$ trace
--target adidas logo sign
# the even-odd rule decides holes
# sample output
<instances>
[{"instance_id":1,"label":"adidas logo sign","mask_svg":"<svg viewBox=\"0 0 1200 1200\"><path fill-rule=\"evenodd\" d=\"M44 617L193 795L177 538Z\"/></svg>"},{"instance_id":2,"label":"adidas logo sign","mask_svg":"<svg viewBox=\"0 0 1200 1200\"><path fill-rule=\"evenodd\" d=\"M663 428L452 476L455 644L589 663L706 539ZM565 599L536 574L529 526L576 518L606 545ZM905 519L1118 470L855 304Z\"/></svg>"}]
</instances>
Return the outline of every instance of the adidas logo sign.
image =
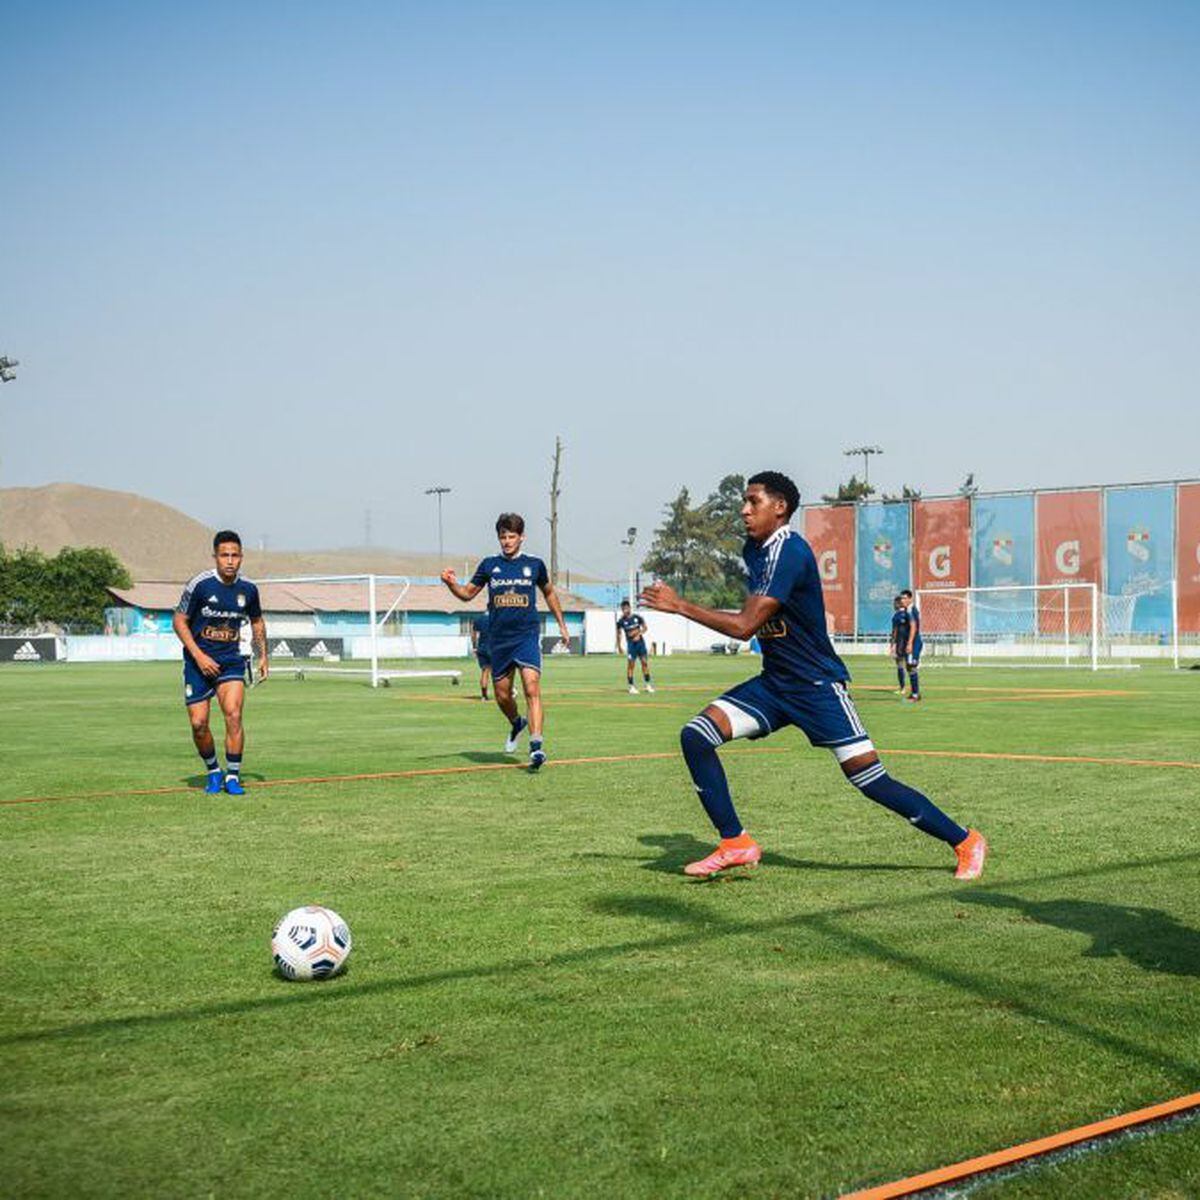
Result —
<instances>
[{"instance_id":1,"label":"adidas logo sign","mask_svg":"<svg viewBox=\"0 0 1200 1200\"><path fill-rule=\"evenodd\" d=\"M289 658L293 657L293 653L290 647L286 641L280 641L276 646L273 652L273 657L278 657Z\"/></svg>"},{"instance_id":2,"label":"adidas logo sign","mask_svg":"<svg viewBox=\"0 0 1200 1200\"><path fill-rule=\"evenodd\" d=\"M30 641L26 641L14 654L13 661L41 661L41 656Z\"/></svg>"},{"instance_id":3,"label":"adidas logo sign","mask_svg":"<svg viewBox=\"0 0 1200 1200\"><path fill-rule=\"evenodd\" d=\"M309 657L327 657L331 654L323 641L318 641L309 652Z\"/></svg>"}]
</instances>

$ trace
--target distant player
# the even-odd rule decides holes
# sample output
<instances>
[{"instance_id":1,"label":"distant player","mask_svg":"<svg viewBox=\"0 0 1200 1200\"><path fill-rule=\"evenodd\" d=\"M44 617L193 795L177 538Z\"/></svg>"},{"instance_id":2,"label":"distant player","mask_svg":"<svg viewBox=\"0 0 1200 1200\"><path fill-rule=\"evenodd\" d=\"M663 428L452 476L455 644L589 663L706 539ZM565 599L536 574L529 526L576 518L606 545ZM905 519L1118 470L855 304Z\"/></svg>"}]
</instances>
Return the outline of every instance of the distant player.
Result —
<instances>
[{"instance_id":1,"label":"distant player","mask_svg":"<svg viewBox=\"0 0 1200 1200\"><path fill-rule=\"evenodd\" d=\"M474 618L471 627L471 639L477 663L480 669L480 687L482 700L488 701L488 688L491 677L491 664L489 646L489 637L490 617L486 612Z\"/></svg>"},{"instance_id":2,"label":"distant player","mask_svg":"<svg viewBox=\"0 0 1200 1200\"><path fill-rule=\"evenodd\" d=\"M185 586L171 623L183 646L184 696L196 748L204 762L208 775L205 792L243 795L245 791L240 779L244 747L243 711L246 663L240 645L241 626L248 620L259 659L258 678L265 679L269 671L265 625L257 586L239 576L243 556L240 537L235 531L225 530L216 533L213 543L215 568L199 573ZM209 723L211 699L215 694L224 717L226 768L222 773Z\"/></svg>"},{"instance_id":3,"label":"distant player","mask_svg":"<svg viewBox=\"0 0 1200 1200\"><path fill-rule=\"evenodd\" d=\"M910 702L920 702L919 664L923 648L919 608L916 606L913 592L905 588L900 594L908 616L907 641L905 647L905 663L908 673L910 689L908 698Z\"/></svg>"},{"instance_id":4,"label":"distant player","mask_svg":"<svg viewBox=\"0 0 1200 1200\"><path fill-rule=\"evenodd\" d=\"M616 622L617 642L617 652L621 653L622 638L624 638L627 660L627 683L629 694L637 695L637 689L634 683L634 662L639 659L646 692L653 693L654 691L648 659L648 653L645 638L646 622L640 615L632 612L630 601L626 599L621 602L619 615Z\"/></svg>"},{"instance_id":5,"label":"distant player","mask_svg":"<svg viewBox=\"0 0 1200 1200\"><path fill-rule=\"evenodd\" d=\"M902 696L906 695L905 687L910 620L908 612L901 594L896 594L893 603L894 609L889 640L889 650L896 666L898 682L898 694Z\"/></svg>"},{"instance_id":6,"label":"distant player","mask_svg":"<svg viewBox=\"0 0 1200 1200\"><path fill-rule=\"evenodd\" d=\"M707 877L734 866L757 864L762 853L737 816L717 750L725 742L738 737L759 738L790 724L802 729L812 744L830 749L850 782L869 798L901 815L920 830L953 846L957 860L956 878L973 879L981 875L988 846L980 833L960 827L921 793L888 776L847 692L848 672L829 641L819 572L811 546L787 525L800 500L796 484L779 472L765 471L749 478L741 513L748 538L742 551L749 575L750 594L738 613L726 613L685 601L663 582L650 585L642 596L650 609L681 614L730 638L746 640L756 633L762 645L763 673L725 692L681 730L682 752L703 805L722 839L714 853L685 867L686 874Z\"/></svg>"},{"instance_id":7,"label":"distant player","mask_svg":"<svg viewBox=\"0 0 1200 1200\"><path fill-rule=\"evenodd\" d=\"M468 584L459 584L452 568L442 572L441 579L458 600L470 601L486 586L488 590L489 652L496 703L510 722L510 732L504 748L507 753L515 752L521 732L528 726L530 738L529 768L536 770L547 761L543 743L543 707L539 683L542 661L536 594L539 588L558 624L562 641L569 646L569 635L559 599L542 559L522 553L525 525L521 515L506 512L497 519L496 528L501 553L481 560ZM529 718L520 717L513 693L513 673L519 670Z\"/></svg>"}]
</instances>

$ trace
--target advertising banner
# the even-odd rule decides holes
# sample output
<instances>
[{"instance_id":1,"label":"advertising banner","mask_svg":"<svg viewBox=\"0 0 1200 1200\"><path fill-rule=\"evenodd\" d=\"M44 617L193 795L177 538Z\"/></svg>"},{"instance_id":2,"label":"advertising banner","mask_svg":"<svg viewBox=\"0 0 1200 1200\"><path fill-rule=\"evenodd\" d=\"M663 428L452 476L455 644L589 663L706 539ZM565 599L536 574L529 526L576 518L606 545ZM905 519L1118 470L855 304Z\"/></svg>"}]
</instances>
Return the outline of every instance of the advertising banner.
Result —
<instances>
[{"instance_id":1,"label":"advertising banner","mask_svg":"<svg viewBox=\"0 0 1200 1200\"><path fill-rule=\"evenodd\" d=\"M890 633L894 597L900 590L911 586L910 507L908 503L878 503L857 505L856 553L858 570L858 633L885 634Z\"/></svg>"},{"instance_id":2,"label":"advertising banner","mask_svg":"<svg viewBox=\"0 0 1200 1200\"><path fill-rule=\"evenodd\" d=\"M1177 501L1177 552L1178 616L1180 633L1200 634L1200 483L1178 485Z\"/></svg>"},{"instance_id":3,"label":"advertising banner","mask_svg":"<svg viewBox=\"0 0 1200 1200\"><path fill-rule=\"evenodd\" d=\"M54 636L5 636L0 638L0 662L34 663L56 661L61 657L59 639Z\"/></svg>"},{"instance_id":4,"label":"advertising banner","mask_svg":"<svg viewBox=\"0 0 1200 1200\"><path fill-rule=\"evenodd\" d=\"M1102 583L1103 543L1100 490L1094 489L1072 492L1043 493L1036 496L1036 519L1037 541L1036 574L1038 584ZM1091 594L1073 591L1068 593L1048 593L1040 595L1039 604L1043 633L1061 629L1065 621L1076 633L1091 629Z\"/></svg>"},{"instance_id":5,"label":"advertising banner","mask_svg":"<svg viewBox=\"0 0 1200 1200\"><path fill-rule=\"evenodd\" d=\"M807 508L804 512L804 536L814 551L821 577L825 603L832 633L850 636L855 632L854 556L855 552L855 510L852 505Z\"/></svg>"},{"instance_id":6,"label":"advertising banner","mask_svg":"<svg viewBox=\"0 0 1200 1200\"><path fill-rule=\"evenodd\" d=\"M966 497L942 500L916 501L913 505L913 586L923 592L949 588L962 588L970 586L970 502Z\"/></svg>"},{"instance_id":7,"label":"advertising banner","mask_svg":"<svg viewBox=\"0 0 1200 1200\"><path fill-rule=\"evenodd\" d=\"M1001 588L1032 584L1034 580L1034 498L1032 494L1003 496L976 496L973 507L973 586ZM976 633L1001 635L1008 634L1033 633L1033 593L1000 593L979 597L976 604L974 626Z\"/></svg>"},{"instance_id":8,"label":"advertising banner","mask_svg":"<svg viewBox=\"0 0 1200 1200\"><path fill-rule=\"evenodd\" d=\"M1171 580L1174 566L1175 532L1174 527L1175 485L1149 487L1105 489L1106 590L1109 594L1138 597L1132 615L1131 633L1169 635L1172 628Z\"/></svg>"},{"instance_id":9,"label":"advertising banner","mask_svg":"<svg viewBox=\"0 0 1200 1200\"><path fill-rule=\"evenodd\" d=\"M268 637L268 653L270 658L289 659L316 659L339 658L343 657L344 639L339 637L290 637L274 638Z\"/></svg>"}]
</instances>

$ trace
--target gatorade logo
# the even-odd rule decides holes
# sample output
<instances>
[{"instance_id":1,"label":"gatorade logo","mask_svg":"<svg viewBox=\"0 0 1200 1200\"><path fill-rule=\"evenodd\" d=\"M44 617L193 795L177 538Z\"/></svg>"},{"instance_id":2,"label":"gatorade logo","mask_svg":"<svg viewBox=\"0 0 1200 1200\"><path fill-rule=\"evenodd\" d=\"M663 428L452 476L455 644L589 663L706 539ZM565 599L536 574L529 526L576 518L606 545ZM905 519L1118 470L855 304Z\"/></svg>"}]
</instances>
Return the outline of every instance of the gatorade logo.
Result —
<instances>
[{"instance_id":1,"label":"gatorade logo","mask_svg":"<svg viewBox=\"0 0 1200 1200\"><path fill-rule=\"evenodd\" d=\"M838 559L836 550L825 550L818 556L819 575L823 581L835 581L838 577ZM1200 545L1197 550L1200 559Z\"/></svg>"},{"instance_id":2,"label":"gatorade logo","mask_svg":"<svg viewBox=\"0 0 1200 1200\"><path fill-rule=\"evenodd\" d=\"M1065 575L1075 575L1079 573L1080 567L1080 543L1076 539L1060 543L1056 548L1054 558L1057 571Z\"/></svg>"},{"instance_id":3,"label":"gatorade logo","mask_svg":"<svg viewBox=\"0 0 1200 1200\"><path fill-rule=\"evenodd\" d=\"M931 576L938 579L945 579L951 574L951 554L949 545L939 545L931 549L928 558L928 566Z\"/></svg>"}]
</instances>

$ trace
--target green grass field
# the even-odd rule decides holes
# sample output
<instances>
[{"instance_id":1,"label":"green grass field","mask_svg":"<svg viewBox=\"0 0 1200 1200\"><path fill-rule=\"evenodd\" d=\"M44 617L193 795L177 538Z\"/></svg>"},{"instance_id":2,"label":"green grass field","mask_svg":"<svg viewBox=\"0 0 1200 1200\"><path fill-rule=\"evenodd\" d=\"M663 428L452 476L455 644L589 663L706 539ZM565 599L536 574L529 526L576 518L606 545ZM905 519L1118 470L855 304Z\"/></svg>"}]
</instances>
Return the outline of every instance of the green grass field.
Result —
<instances>
[{"instance_id":1,"label":"green grass field","mask_svg":"<svg viewBox=\"0 0 1200 1200\"><path fill-rule=\"evenodd\" d=\"M5 956L0 986L0 1194L7 1196L835 1196L1200 1089L1200 890L1197 885L1200 771L1151 761L1200 761L1200 675L1155 668L1117 672L928 669L924 707L901 705L885 659L853 661L859 709L891 770L988 835L993 853L983 882L956 884L951 854L849 788L830 757L793 732L724 751L743 819L768 852L756 873L707 883L688 881L678 868L714 842L677 753L677 730L711 695L757 668L741 658L661 659L658 695L624 695L622 663L605 658L547 663L549 766L538 776L504 766L500 714L443 681L413 681L375 692L353 681L274 679L247 697L246 798L204 797L173 665L7 667L0 671L0 784ZM1200 1126L1187 1123L977 1186L984 1197L1200 1196ZM355 933L350 971L326 984L286 984L272 974L266 942L279 914L308 901L336 907ZM1046 761L1046 755L1148 760L1142 764Z\"/></svg>"}]
</instances>

